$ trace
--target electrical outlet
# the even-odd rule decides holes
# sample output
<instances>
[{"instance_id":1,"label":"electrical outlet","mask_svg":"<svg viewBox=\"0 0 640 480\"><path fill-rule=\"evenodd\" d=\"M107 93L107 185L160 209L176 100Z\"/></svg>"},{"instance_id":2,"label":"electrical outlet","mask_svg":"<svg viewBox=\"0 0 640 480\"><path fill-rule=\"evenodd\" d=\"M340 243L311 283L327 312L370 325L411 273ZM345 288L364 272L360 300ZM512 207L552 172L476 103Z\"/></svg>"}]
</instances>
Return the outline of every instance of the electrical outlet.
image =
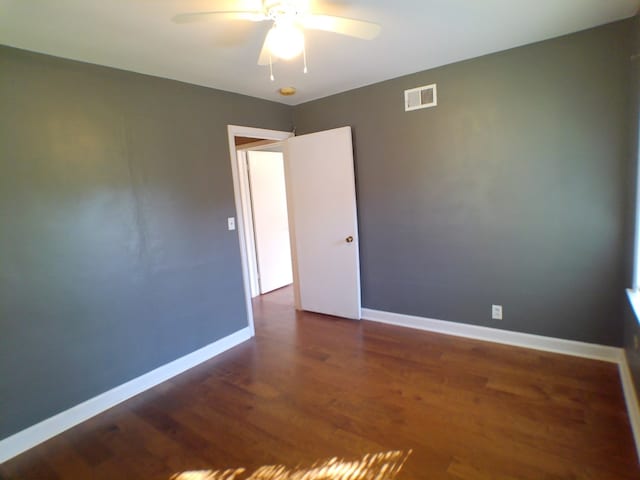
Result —
<instances>
[{"instance_id":1,"label":"electrical outlet","mask_svg":"<svg viewBox=\"0 0 640 480\"><path fill-rule=\"evenodd\" d=\"M232 231L233 229L234 231L236 227L235 222L235 218L233 217L228 217L228 230Z\"/></svg>"},{"instance_id":2,"label":"electrical outlet","mask_svg":"<svg viewBox=\"0 0 640 480\"><path fill-rule=\"evenodd\" d=\"M497 320L502 320L503 318L503 310L502 305L494 305L496 304L492 305L492 319Z\"/></svg>"}]
</instances>

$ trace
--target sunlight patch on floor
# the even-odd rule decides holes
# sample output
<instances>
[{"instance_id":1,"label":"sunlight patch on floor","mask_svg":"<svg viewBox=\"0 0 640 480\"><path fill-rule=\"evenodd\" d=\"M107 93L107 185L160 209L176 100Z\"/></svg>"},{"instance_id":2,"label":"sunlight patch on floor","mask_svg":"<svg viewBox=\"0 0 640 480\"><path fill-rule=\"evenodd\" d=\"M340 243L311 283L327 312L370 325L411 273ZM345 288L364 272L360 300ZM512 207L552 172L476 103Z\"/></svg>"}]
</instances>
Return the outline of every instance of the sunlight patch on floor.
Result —
<instances>
[{"instance_id":1,"label":"sunlight patch on floor","mask_svg":"<svg viewBox=\"0 0 640 480\"><path fill-rule=\"evenodd\" d=\"M171 475L170 480L393 480L398 475L411 452L394 451L365 455L359 459L350 461L336 458L317 462L307 468L297 467L290 469L282 465L274 465L262 466L248 476L244 475L247 469L241 468L214 471L210 470L187 471Z\"/></svg>"}]
</instances>

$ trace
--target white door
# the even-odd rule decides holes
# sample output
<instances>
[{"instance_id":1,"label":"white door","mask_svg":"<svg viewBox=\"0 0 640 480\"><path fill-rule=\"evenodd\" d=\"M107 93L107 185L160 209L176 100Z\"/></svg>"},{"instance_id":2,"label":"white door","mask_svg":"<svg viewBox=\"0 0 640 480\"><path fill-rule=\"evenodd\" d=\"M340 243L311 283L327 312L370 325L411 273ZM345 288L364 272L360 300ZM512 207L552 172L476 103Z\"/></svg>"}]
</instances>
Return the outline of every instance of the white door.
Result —
<instances>
[{"instance_id":1,"label":"white door","mask_svg":"<svg viewBox=\"0 0 640 480\"><path fill-rule=\"evenodd\" d=\"M292 246L297 305L299 309L356 319L361 319L360 278L356 202L351 127L337 129L289 138L285 143L285 162L289 208L289 214L292 218Z\"/></svg>"},{"instance_id":2,"label":"white door","mask_svg":"<svg viewBox=\"0 0 640 480\"><path fill-rule=\"evenodd\" d=\"M289 285L293 281L285 183L283 154L279 152L257 151L247 151L247 157L253 217L253 222L260 290L261 294Z\"/></svg>"}]
</instances>

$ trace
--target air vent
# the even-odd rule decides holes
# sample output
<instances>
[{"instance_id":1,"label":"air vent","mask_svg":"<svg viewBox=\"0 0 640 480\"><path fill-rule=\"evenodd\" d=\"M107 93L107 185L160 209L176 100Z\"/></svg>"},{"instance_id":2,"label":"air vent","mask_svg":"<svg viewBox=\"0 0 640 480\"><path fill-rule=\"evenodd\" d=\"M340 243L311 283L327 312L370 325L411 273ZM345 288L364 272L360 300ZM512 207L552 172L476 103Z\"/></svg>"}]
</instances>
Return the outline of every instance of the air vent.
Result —
<instances>
[{"instance_id":1,"label":"air vent","mask_svg":"<svg viewBox=\"0 0 640 480\"><path fill-rule=\"evenodd\" d=\"M437 106L437 97L436 84L426 86L418 87L413 89L405 90L405 111L410 111L425 108Z\"/></svg>"}]
</instances>

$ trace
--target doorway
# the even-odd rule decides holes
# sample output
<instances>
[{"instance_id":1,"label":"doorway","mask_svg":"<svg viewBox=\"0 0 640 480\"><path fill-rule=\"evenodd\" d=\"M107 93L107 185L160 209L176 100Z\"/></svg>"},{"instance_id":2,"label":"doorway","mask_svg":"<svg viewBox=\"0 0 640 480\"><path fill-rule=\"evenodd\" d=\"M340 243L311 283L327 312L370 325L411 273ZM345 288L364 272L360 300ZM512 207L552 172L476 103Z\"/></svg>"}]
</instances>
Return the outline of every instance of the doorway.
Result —
<instances>
[{"instance_id":1,"label":"doorway","mask_svg":"<svg viewBox=\"0 0 640 480\"><path fill-rule=\"evenodd\" d=\"M361 318L361 307L358 234L352 137L351 126L296 136L291 133L229 125L228 130L238 229L247 313L251 330L255 334L252 305L252 293L260 289L250 275L251 263L259 264L259 258L253 259L251 253L256 248L246 248L253 237L252 225L245 220L251 217L247 200L250 189L246 165L236 143L241 142L240 150L270 150L279 141L284 147L284 166L290 237L294 309L358 320Z\"/></svg>"},{"instance_id":2,"label":"doorway","mask_svg":"<svg viewBox=\"0 0 640 480\"><path fill-rule=\"evenodd\" d=\"M231 125L228 128L228 135L236 209L238 216L237 225L240 245L241 261L244 273L243 277L247 315L251 331L255 336L255 329L252 302L252 298L260 295L261 286L259 281L258 256L255 237L253 207L251 200L251 189L247 153L274 150L282 156L282 147L281 142L292 136L291 132L278 131ZM289 263L291 266L291 256L289 252Z\"/></svg>"},{"instance_id":3,"label":"doorway","mask_svg":"<svg viewBox=\"0 0 640 480\"><path fill-rule=\"evenodd\" d=\"M288 213L285 180L283 146L281 142L265 140L238 145L238 138L236 138L238 164L243 196L243 219L246 235L246 247L248 256L249 278L252 298L292 284L293 280Z\"/></svg>"}]
</instances>

